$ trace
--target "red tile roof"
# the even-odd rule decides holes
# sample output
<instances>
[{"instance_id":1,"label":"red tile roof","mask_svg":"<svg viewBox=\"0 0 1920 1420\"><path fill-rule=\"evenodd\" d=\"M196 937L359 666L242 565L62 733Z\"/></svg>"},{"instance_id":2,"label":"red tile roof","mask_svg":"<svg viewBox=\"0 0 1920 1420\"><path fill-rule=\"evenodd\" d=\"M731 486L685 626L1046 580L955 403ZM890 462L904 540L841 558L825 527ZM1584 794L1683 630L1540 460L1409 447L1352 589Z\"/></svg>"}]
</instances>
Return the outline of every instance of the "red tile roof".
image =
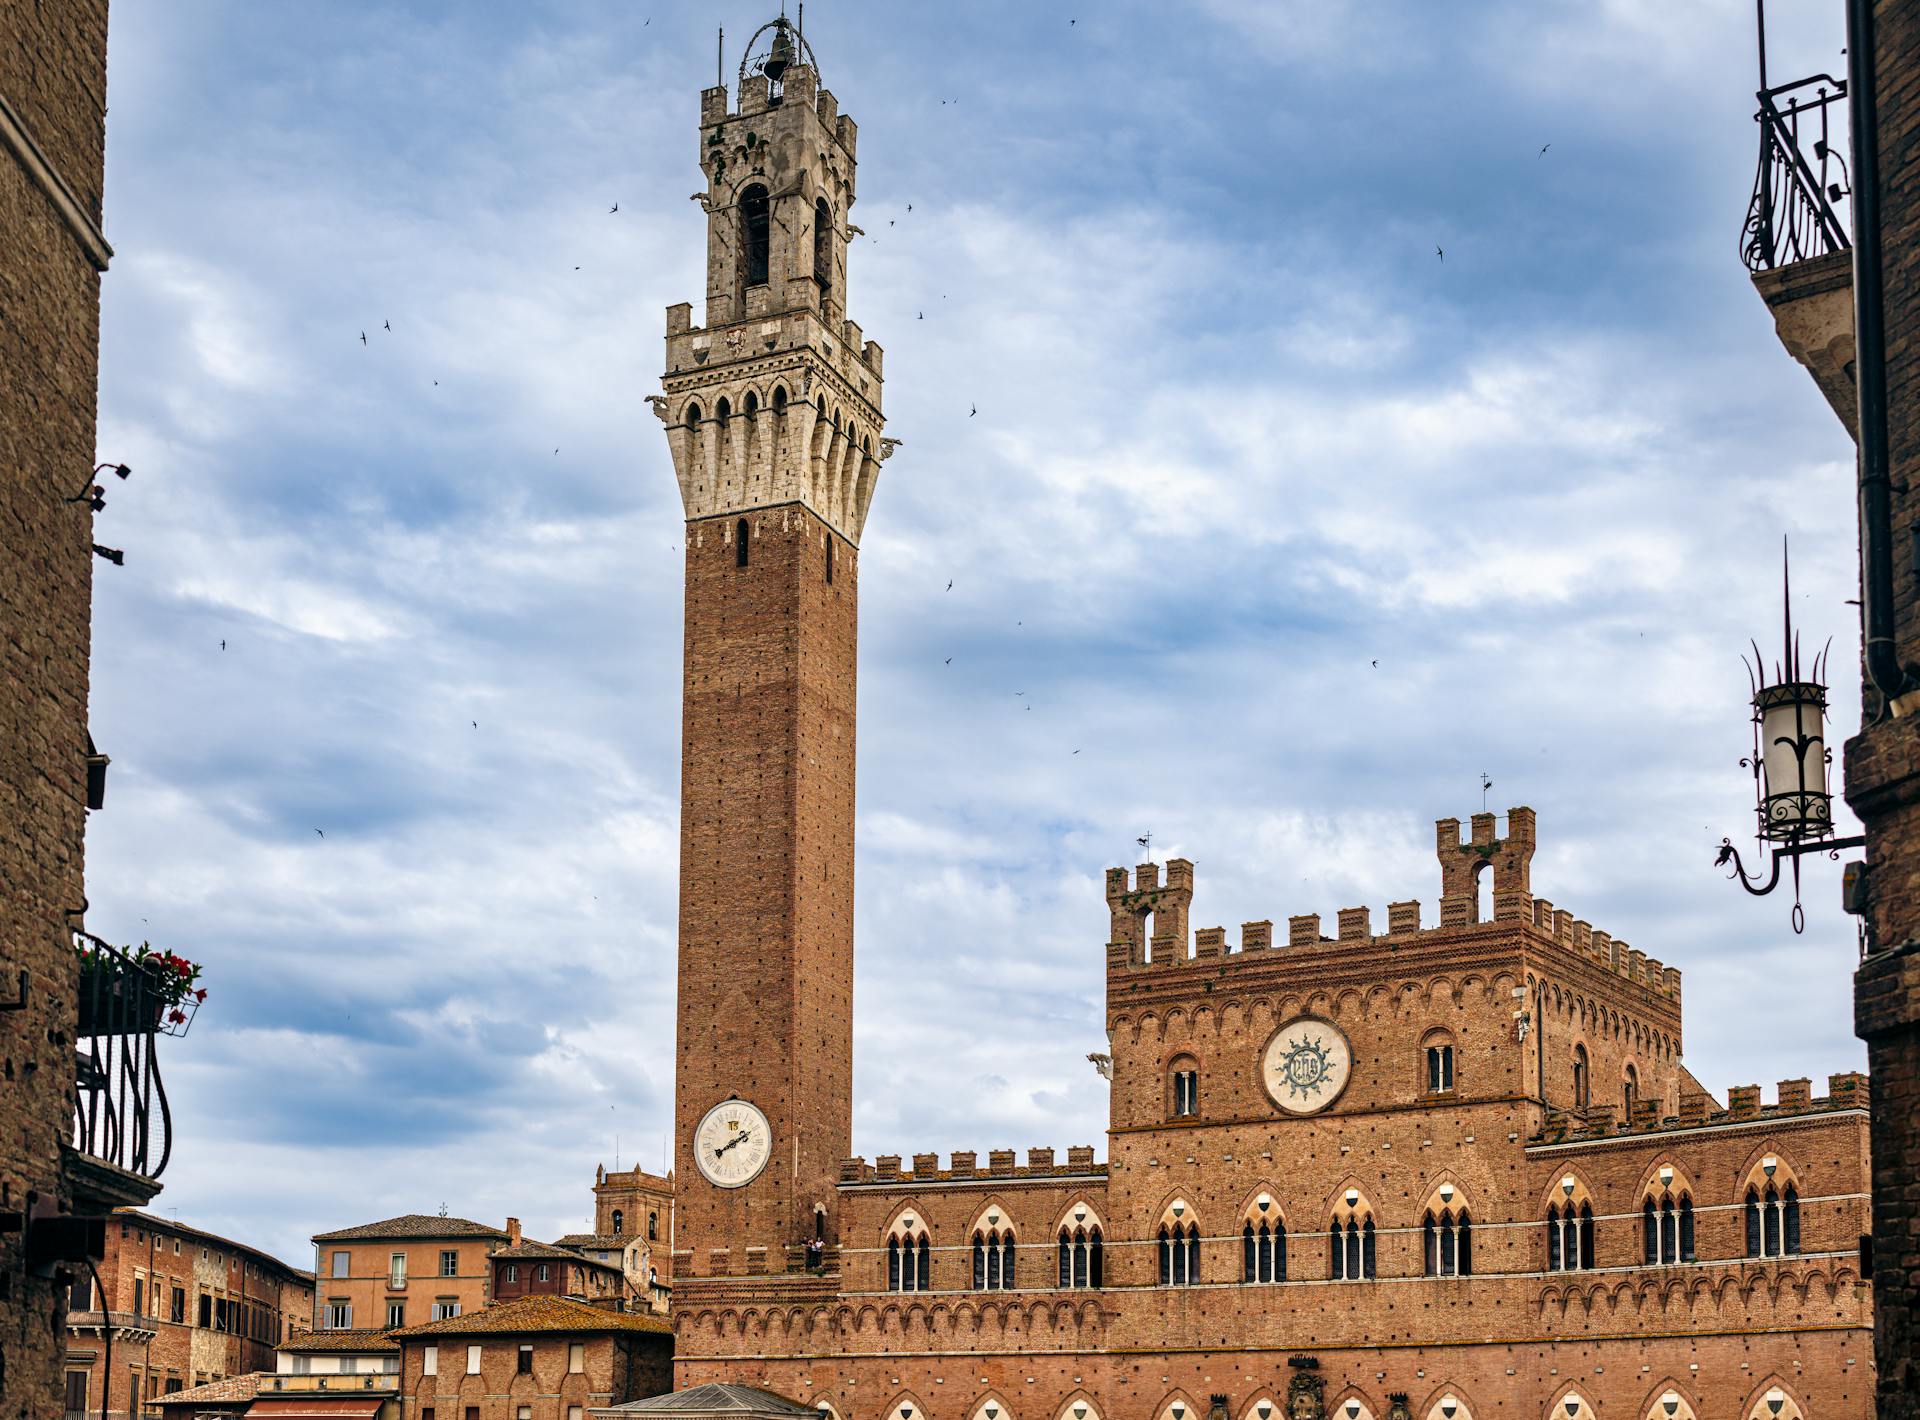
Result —
<instances>
[{"instance_id":1,"label":"red tile roof","mask_svg":"<svg viewBox=\"0 0 1920 1420\"><path fill-rule=\"evenodd\" d=\"M490 1306L476 1312L396 1330L388 1334L401 1339L498 1334L505 1335L631 1333L672 1334L672 1324L666 1318L638 1313L613 1311L549 1295L536 1295Z\"/></svg>"}]
</instances>

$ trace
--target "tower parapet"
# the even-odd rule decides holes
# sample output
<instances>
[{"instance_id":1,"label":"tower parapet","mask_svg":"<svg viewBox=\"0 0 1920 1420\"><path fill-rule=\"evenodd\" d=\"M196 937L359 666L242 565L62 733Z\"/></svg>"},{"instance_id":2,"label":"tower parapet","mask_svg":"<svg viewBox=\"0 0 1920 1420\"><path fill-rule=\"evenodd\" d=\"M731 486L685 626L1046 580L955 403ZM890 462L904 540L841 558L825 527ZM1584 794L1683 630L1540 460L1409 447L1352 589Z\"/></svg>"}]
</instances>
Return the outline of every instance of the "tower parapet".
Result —
<instances>
[{"instance_id":1,"label":"tower parapet","mask_svg":"<svg viewBox=\"0 0 1920 1420\"><path fill-rule=\"evenodd\" d=\"M708 217L706 325L694 326L690 303L668 307L665 392L651 401L665 428L686 515L690 521L801 503L852 544L861 536L882 463L898 443L883 436L882 392L884 353L845 313L858 128L819 82L811 50L782 18L763 28L788 58L779 67L742 68L738 107L730 107L727 87L711 87L701 95L699 158L707 189L694 195Z\"/></svg>"}]
</instances>

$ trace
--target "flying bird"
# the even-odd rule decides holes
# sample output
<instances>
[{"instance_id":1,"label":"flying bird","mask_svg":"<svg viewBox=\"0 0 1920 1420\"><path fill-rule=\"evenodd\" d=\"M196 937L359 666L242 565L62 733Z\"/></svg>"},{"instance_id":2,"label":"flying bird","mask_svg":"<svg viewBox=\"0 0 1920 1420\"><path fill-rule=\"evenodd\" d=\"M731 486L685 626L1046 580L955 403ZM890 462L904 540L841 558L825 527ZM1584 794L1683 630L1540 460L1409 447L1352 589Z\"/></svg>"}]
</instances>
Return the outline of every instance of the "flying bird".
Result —
<instances>
[{"instance_id":1,"label":"flying bird","mask_svg":"<svg viewBox=\"0 0 1920 1420\"><path fill-rule=\"evenodd\" d=\"M223 652L227 647L227 643L225 639L222 639L220 643L220 648Z\"/></svg>"},{"instance_id":2,"label":"flying bird","mask_svg":"<svg viewBox=\"0 0 1920 1420\"><path fill-rule=\"evenodd\" d=\"M975 405L970 407L970 418L977 416L977 405Z\"/></svg>"},{"instance_id":3,"label":"flying bird","mask_svg":"<svg viewBox=\"0 0 1920 1420\"><path fill-rule=\"evenodd\" d=\"M1444 262L1444 250L1438 245L1436 245L1436 254L1440 261Z\"/></svg>"},{"instance_id":4,"label":"flying bird","mask_svg":"<svg viewBox=\"0 0 1920 1420\"><path fill-rule=\"evenodd\" d=\"M367 335L363 330L359 337L364 347L367 343Z\"/></svg>"},{"instance_id":5,"label":"flying bird","mask_svg":"<svg viewBox=\"0 0 1920 1420\"><path fill-rule=\"evenodd\" d=\"M1544 155L1552 145L1549 143L1543 145L1539 151L1540 155Z\"/></svg>"},{"instance_id":6,"label":"flying bird","mask_svg":"<svg viewBox=\"0 0 1920 1420\"><path fill-rule=\"evenodd\" d=\"M1377 669L1379 664L1378 659L1373 659L1371 662L1371 666Z\"/></svg>"},{"instance_id":7,"label":"flying bird","mask_svg":"<svg viewBox=\"0 0 1920 1420\"><path fill-rule=\"evenodd\" d=\"M617 200L609 210L610 215L618 212L619 208Z\"/></svg>"},{"instance_id":8,"label":"flying bird","mask_svg":"<svg viewBox=\"0 0 1920 1420\"><path fill-rule=\"evenodd\" d=\"M951 578L948 584L946 590L950 592L952 590L954 583Z\"/></svg>"},{"instance_id":9,"label":"flying bird","mask_svg":"<svg viewBox=\"0 0 1920 1420\"><path fill-rule=\"evenodd\" d=\"M383 328L390 332L391 330L390 320L383 320Z\"/></svg>"},{"instance_id":10,"label":"flying bird","mask_svg":"<svg viewBox=\"0 0 1920 1420\"><path fill-rule=\"evenodd\" d=\"M950 665L951 663L952 657L947 657L943 663L943 664Z\"/></svg>"},{"instance_id":11,"label":"flying bird","mask_svg":"<svg viewBox=\"0 0 1920 1420\"><path fill-rule=\"evenodd\" d=\"M324 838L324 831L317 828L316 827L315 831L318 836Z\"/></svg>"}]
</instances>

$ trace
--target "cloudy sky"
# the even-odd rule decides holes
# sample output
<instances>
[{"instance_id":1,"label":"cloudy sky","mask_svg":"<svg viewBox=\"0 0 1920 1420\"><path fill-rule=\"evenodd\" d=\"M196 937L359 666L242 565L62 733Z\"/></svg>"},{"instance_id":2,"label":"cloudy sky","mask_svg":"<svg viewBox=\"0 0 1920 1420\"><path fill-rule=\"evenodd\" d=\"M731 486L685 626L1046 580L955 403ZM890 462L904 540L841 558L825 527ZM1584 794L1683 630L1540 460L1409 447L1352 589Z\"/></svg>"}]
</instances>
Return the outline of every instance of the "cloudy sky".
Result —
<instances>
[{"instance_id":1,"label":"cloudy sky","mask_svg":"<svg viewBox=\"0 0 1920 1420\"><path fill-rule=\"evenodd\" d=\"M807 32L863 138L850 311L888 353L889 462L863 544L855 1142L861 1153L1103 1143L1101 870L1153 850L1197 862L1196 926L1437 898L1432 820L1526 802L1541 816L1536 891L1686 972L1687 1064L1712 1088L1859 1067L1847 989L1857 947L1832 864L1811 870L1807 934L1794 937L1784 898L1749 899L1710 866L1720 836L1750 830L1743 645L1777 640L1780 536L1794 537L1795 620L1835 647L1838 737L1854 727L1850 443L1806 376L1781 353L1737 255L1754 156L1752 11L1746 0L1224 1L930 5L814 0ZM595 1163L661 1165L671 1115L680 663L680 505L648 394L658 390L664 306L703 294L695 116L721 21L736 47L771 0L279 5L177 0L114 9L100 455L136 466L98 524L128 560L98 575L92 725L114 763L109 808L90 821L91 927L203 960L210 999L164 1060L179 1131L159 1208L305 1261L312 1232L410 1210L524 1219L537 1236L585 1225ZM1839 66L1839 6L1775 28L1775 74Z\"/></svg>"}]
</instances>

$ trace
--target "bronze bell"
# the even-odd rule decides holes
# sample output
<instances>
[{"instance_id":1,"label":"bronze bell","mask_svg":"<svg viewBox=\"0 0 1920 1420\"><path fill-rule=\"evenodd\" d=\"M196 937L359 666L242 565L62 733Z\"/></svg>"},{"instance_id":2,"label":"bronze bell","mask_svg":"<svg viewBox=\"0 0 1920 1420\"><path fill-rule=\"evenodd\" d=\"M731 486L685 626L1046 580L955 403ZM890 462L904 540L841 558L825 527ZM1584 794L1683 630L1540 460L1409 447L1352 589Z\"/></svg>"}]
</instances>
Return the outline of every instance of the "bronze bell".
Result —
<instances>
[{"instance_id":1,"label":"bronze bell","mask_svg":"<svg viewBox=\"0 0 1920 1420\"><path fill-rule=\"evenodd\" d=\"M770 81L778 83L794 61L794 48L787 24L783 19L776 22L776 32L768 59L764 62L763 71Z\"/></svg>"}]
</instances>

